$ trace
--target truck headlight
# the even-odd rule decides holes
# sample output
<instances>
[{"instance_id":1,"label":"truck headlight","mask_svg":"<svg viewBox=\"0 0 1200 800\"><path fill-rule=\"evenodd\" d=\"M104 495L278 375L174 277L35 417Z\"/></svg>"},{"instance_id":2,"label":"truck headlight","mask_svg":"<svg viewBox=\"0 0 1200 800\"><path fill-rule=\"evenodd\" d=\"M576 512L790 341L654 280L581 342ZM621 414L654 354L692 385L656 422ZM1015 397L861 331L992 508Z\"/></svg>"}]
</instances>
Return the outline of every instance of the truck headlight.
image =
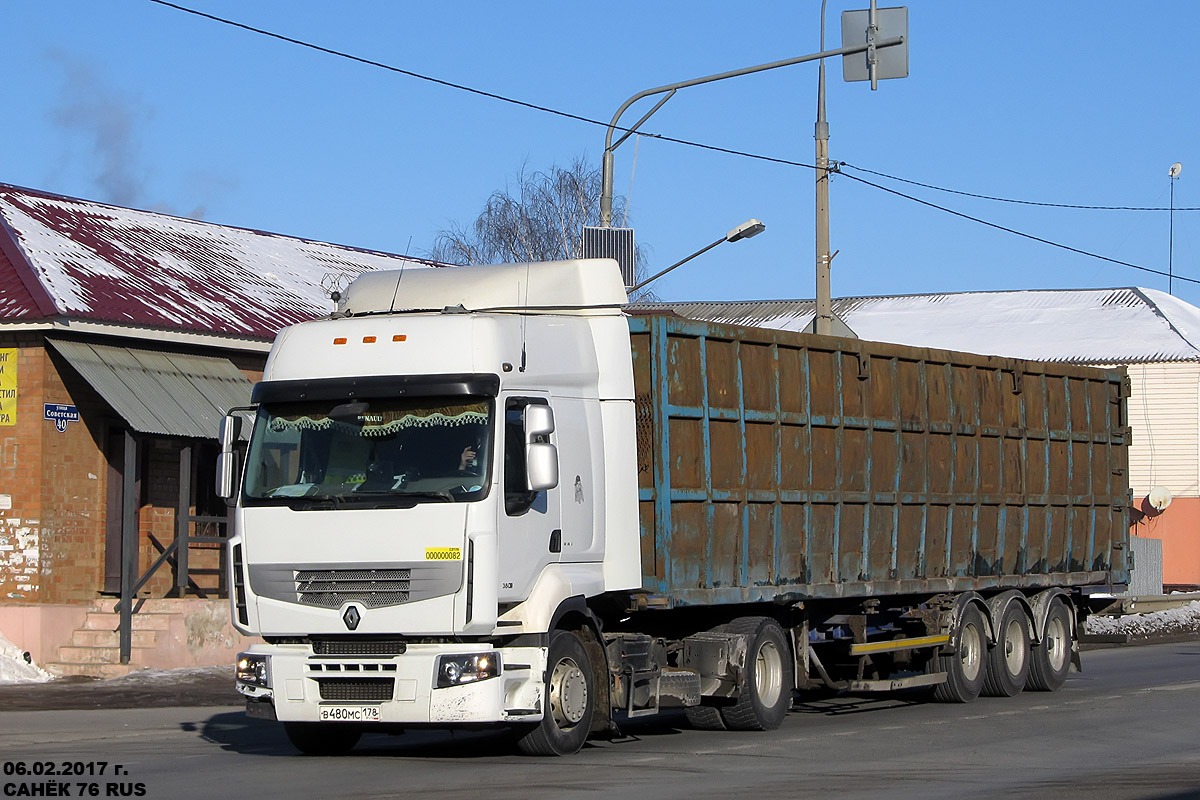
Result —
<instances>
[{"instance_id":1,"label":"truck headlight","mask_svg":"<svg viewBox=\"0 0 1200 800\"><path fill-rule=\"evenodd\" d=\"M461 655L443 655L437 659L435 688L444 688L471 683L495 677L500 674L500 661L498 652Z\"/></svg>"},{"instance_id":2,"label":"truck headlight","mask_svg":"<svg viewBox=\"0 0 1200 800\"><path fill-rule=\"evenodd\" d=\"M236 677L237 681L270 689L269 670L270 656L248 653L240 653L236 665Z\"/></svg>"}]
</instances>

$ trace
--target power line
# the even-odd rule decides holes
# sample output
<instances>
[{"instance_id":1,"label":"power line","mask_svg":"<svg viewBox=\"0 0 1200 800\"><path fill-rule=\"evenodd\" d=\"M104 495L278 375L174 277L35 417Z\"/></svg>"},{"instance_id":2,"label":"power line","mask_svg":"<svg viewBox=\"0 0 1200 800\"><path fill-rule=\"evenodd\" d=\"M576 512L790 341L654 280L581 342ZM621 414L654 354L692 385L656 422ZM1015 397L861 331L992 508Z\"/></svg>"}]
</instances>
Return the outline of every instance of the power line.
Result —
<instances>
[{"instance_id":1,"label":"power line","mask_svg":"<svg viewBox=\"0 0 1200 800\"><path fill-rule=\"evenodd\" d=\"M1169 211L1169 207L1145 207L1088 205L1042 202L999 197L957 190L904 178L839 161L839 166L848 168L903 183L946 193L998 202L1044 207L1087 210L1126 211ZM1174 208L1174 211L1200 211L1200 207L1188 207L1186 208Z\"/></svg>"},{"instance_id":2,"label":"power line","mask_svg":"<svg viewBox=\"0 0 1200 800\"><path fill-rule=\"evenodd\" d=\"M444 86L535 110L589 123L600 124L593 120L566 112L444 80L344 52L287 36L194 9L165 0L148 0L151 2L183 12L242 29L250 32L320 52Z\"/></svg>"},{"instance_id":3,"label":"power line","mask_svg":"<svg viewBox=\"0 0 1200 800\"><path fill-rule=\"evenodd\" d=\"M1167 272L1104 256L1030 234L957 211L875 183L855 175L844 173L840 173L845 177L882 191L895 195L928 207L989 227L1014 235L1057 248L1122 266L1166 277L1172 276ZM1174 275L1174 279L1200 284L1200 280Z\"/></svg>"},{"instance_id":4,"label":"power line","mask_svg":"<svg viewBox=\"0 0 1200 800\"><path fill-rule=\"evenodd\" d=\"M991 228L1054 247L1122 266L1170 278L1167 272L1111 258L1029 234L938 205L872 182L858 176L840 171L841 166L928 189L994 201L1037 206L1095 210L1154 211L1167 210L1163 208L1087 206L1016 200L965 192L910 180L838 161L836 173L877 189ZM577 121L607 128L609 123L437 78L252 26L165 0L149 0L159 5L312 50L472 94ZM640 135L695 148L787 166L816 169L812 164L706 144L655 133L640 132ZM1182 281L1200 284L1200 280L1174 275ZM1196 211L1200 208L1176 208L1175 211ZM630 129L613 126L624 132Z\"/></svg>"},{"instance_id":5,"label":"power line","mask_svg":"<svg viewBox=\"0 0 1200 800\"><path fill-rule=\"evenodd\" d=\"M323 53L472 94L573 120L607 128L609 123L599 120L445 80L291 37L205 12L165 0L149 0L149 2L267 37ZM686 146L783 165L815 169L814 165L796 161L742 151L681 139L661 134L638 131L640 135ZM628 128L613 126L617 131L630 132Z\"/></svg>"},{"instance_id":6,"label":"power line","mask_svg":"<svg viewBox=\"0 0 1200 800\"><path fill-rule=\"evenodd\" d=\"M607 128L608 123L595 119L434 77L287 36L205 12L165 0L149 0L156 4L281 41L450 88L529 109ZM1142 211L1168 211L1166 207L1108 206L1052 203L1014 199L957 190L904 178L840 161L839 166L875 175L879 177L937 191L992 201L1035 206L1089 210ZM815 169L815 165L787 159L712 145L650 132L640 132L643 136L682 145L781 165ZM1173 211L1200 211L1200 207L1181 207ZM629 132L627 128L614 126L618 131Z\"/></svg>"}]
</instances>

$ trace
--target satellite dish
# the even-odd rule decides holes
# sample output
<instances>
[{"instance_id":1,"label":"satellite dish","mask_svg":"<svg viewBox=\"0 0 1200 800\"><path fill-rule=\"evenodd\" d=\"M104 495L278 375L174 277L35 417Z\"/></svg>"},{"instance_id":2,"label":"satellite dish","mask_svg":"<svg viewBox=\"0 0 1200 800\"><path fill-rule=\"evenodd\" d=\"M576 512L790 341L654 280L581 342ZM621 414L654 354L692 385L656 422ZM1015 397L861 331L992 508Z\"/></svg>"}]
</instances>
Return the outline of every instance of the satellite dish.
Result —
<instances>
[{"instance_id":1,"label":"satellite dish","mask_svg":"<svg viewBox=\"0 0 1200 800\"><path fill-rule=\"evenodd\" d=\"M1173 179L1178 178L1181 172L1182 168L1182 164L1180 162L1176 162L1172 164L1169 170L1169 176Z\"/></svg>"},{"instance_id":2,"label":"satellite dish","mask_svg":"<svg viewBox=\"0 0 1200 800\"><path fill-rule=\"evenodd\" d=\"M1149 503L1156 511L1161 512L1165 510L1170 504L1172 500L1172 494L1167 488L1160 486L1156 486L1151 489L1147 499Z\"/></svg>"}]
</instances>

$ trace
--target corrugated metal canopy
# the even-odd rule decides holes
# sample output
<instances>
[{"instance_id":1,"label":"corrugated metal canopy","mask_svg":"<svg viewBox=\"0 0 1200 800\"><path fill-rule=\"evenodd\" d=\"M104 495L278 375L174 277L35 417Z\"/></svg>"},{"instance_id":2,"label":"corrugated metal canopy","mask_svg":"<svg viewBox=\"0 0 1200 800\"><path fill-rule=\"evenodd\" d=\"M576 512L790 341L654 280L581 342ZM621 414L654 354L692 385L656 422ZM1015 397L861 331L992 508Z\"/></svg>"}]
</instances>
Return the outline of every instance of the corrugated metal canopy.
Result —
<instances>
[{"instance_id":1,"label":"corrugated metal canopy","mask_svg":"<svg viewBox=\"0 0 1200 800\"><path fill-rule=\"evenodd\" d=\"M228 359L210 356L187 355L73 341L49 339L53 346L134 430L143 433L200 438L217 438L221 419L229 408L249 404L253 384Z\"/></svg>"}]
</instances>

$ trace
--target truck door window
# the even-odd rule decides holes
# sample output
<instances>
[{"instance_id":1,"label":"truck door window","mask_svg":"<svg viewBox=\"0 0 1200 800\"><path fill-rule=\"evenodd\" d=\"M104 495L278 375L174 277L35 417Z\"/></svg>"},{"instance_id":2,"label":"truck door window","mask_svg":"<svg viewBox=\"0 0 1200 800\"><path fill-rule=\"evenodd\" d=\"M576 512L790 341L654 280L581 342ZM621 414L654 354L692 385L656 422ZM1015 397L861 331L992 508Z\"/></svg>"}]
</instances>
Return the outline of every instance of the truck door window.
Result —
<instances>
[{"instance_id":1,"label":"truck door window","mask_svg":"<svg viewBox=\"0 0 1200 800\"><path fill-rule=\"evenodd\" d=\"M508 516L518 516L527 512L537 500L539 493L528 490L525 463L525 443L524 410L530 405L548 405L546 400L539 398L511 398L506 401L504 432L504 475L505 509Z\"/></svg>"}]
</instances>

